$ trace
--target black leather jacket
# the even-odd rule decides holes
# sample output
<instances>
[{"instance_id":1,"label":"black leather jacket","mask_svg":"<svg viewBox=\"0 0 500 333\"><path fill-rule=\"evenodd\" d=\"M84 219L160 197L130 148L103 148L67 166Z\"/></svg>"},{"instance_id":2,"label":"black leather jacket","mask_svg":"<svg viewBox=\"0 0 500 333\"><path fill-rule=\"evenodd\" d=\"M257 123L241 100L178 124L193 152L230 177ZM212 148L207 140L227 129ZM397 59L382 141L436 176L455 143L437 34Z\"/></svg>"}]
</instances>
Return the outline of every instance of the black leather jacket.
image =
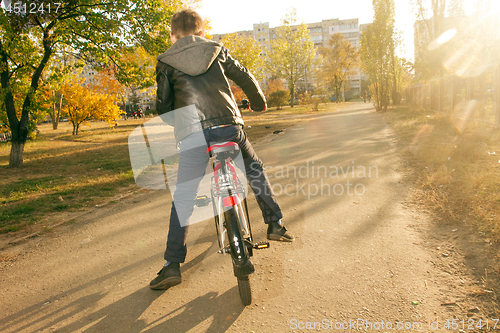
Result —
<instances>
[{"instance_id":1,"label":"black leather jacket","mask_svg":"<svg viewBox=\"0 0 500 333\"><path fill-rule=\"evenodd\" d=\"M265 98L256 80L250 72L229 55L228 50L219 43L197 36L192 35L181 38L169 49L157 58L158 62L156 67L157 95L156 108L159 115L191 105L195 106L203 129L215 126L235 124L244 124L242 117L230 88L228 78L240 86L250 100L251 108L256 111L262 111L266 104ZM191 130L185 130L190 124L186 123L184 130L176 128L177 133L182 132L182 135L175 134L178 140L190 134ZM187 116L186 122L193 121L192 117ZM175 119L176 127L179 123L179 119Z\"/></svg>"}]
</instances>

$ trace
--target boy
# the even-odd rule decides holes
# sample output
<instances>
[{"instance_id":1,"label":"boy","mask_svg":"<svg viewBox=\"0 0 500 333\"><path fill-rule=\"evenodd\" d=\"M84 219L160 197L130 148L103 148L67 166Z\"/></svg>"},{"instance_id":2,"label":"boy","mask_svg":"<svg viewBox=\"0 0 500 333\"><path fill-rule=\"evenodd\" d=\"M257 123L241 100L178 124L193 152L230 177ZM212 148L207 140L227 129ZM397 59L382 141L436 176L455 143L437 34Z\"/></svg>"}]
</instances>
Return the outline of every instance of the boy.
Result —
<instances>
[{"instance_id":1,"label":"boy","mask_svg":"<svg viewBox=\"0 0 500 333\"><path fill-rule=\"evenodd\" d=\"M281 223L282 212L273 194L261 161L255 153L242 128L244 123L229 86L229 78L241 87L250 100L251 108L256 111L266 111L265 98L256 80L248 71L229 55L228 50L218 43L204 38L203 21L199 14L189 8L175 14L171 19L171 35L172 47L157 58L157 109L159 116L170 111L195 106L196 121L200 122L206 142L217 142L232 141L239 144L248 179L268 227L267 234L268 239L287 242L292 242L294 238ZM174 202L171 209L170 224L165 255L166 264L150 284L150 289L167 289L181 282L180 263L184 262L186 254L186 246L187 222L179 220L177 210L192 207L196 194L196 188L178 186L173 196ZM180 144L179 163L177 183L186 183L203 175L210 159L205 151L207 147L194 147L188 144L196 134L197 126L187 125L175 135Z\"/></svg>"}]
</instances>

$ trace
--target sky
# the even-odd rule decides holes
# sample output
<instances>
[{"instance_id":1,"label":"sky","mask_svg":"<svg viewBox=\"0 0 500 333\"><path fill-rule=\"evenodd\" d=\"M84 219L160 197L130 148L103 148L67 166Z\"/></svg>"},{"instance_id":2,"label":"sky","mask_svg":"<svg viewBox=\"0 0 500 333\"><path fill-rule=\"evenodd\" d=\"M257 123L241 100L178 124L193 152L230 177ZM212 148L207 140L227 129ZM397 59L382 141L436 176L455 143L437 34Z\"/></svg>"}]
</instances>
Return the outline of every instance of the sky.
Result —
<instances>
[{"instance_id":1,"label":"sky","mask_svg":"<svg viewBox=\"0 0 500 333\"><path fill-rule=\"evenodd\" d=\"M299 19L305 23L313 23L328 19L346 19L359 18L359 24L372 23L373 17L372 0L270 0L235 0L224 2L220 0L202 0L197 10L203 18L207 18L211 20L213 34L219 34L245 30L253 30L253 23L269 22L271 27L275 27L281 25L281 20L292 7L296 9ZM415 20L410 0L396 0L396 28L402 33L405 46L400 53L405 57L413 60L413 24Z\"/></svg>"},{"instance_id":2,"label":"sky","mask_svg":"<svg viewBox=\"0 0 500 333\"><path fill-rule=\"evenodd\" d=\"M210 19L213 29L210 33L219 34L245 30L253 30L253 23L269 22L271 27L280 26L281 20L292 7L296 9L299 19L306 23L320 22L327 19L346 19L359 18L360 24L373 22L373 15L372 0L249 0L233 0L229 1L213 0L202 0L198 10L202 17ZM414 60L413 33L413 25L415 21L415 15L412 4L413 0L395 0L396 28L403 36L403 47L399 51L400 55L410 60ZM466 12L470 12L476 0L465 0L465 6ZM488 0L496 2L500 0Z\"/></svg>"}]
</instances>

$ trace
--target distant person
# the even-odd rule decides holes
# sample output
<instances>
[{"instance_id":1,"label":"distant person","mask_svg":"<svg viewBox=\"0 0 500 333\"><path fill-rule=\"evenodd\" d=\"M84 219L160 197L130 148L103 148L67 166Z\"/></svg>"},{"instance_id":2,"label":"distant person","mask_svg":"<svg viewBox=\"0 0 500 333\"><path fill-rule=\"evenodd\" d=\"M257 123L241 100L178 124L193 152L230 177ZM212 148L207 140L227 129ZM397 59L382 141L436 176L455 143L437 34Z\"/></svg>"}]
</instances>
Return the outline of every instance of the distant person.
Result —
<instances>
[{"instance_id":1,"label":"distant person","mask_svg":"<svg viewBox=\"0 0 500 333\"><path fill-rule=\"evenodd\" d=\"M242 105L242 108L246 110L246 109L250 109L249 106L249 101L247 99L243 99L242 102L241 107Z\"/></svg>"},{"instance_id":2,"label":"distant person","mask_svg":"<svg viewBox=\"0 0 500 333\"><path fill-rule=\"evenodd\" d=\"M229 78L242 88L255 111L265 111L267 107L264 95L253 75L228 53L227 49L219 43L205 39L203 20L197 12L187 8L175 14L170 20L172 46L164 53L157 57L156 75L157 87L157 110L159 115L188 106L195 105L205 138L207 143L231 141L239 144L244 162L248 180L254 192L265 222L268 226L267 239L288 242L295 240L281 223L282 212L273 194L261 161L254 151L243 128L243 120L229 85ZM185 221L180 221L175 207L192 207L196 198L197 184L189 186L177 186L173 196L174 202L171 209L169 230L164 258L166 262L156 278L150 282L150 289L167 289L181 282L180 263L184 263L187 251L186 246L187 225ZM180 146L177 184L203 176L210 158L206 153L207 146L193 149L186 149L191 136L195 133L194 127L187 126L184 134L180 139Z\"/></svg>"}]
</instances>

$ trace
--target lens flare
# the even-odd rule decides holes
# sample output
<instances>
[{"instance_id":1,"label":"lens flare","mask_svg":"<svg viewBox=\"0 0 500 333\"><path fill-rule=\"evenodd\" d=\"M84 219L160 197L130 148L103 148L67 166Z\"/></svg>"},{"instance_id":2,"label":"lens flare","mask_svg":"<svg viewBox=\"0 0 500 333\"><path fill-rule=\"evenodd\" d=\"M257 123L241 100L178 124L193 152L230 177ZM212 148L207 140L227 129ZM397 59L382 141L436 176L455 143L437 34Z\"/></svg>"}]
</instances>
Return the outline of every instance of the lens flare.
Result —
<instances>
[{"instance_id":1,"label":"lens flare","mask_svg":"<svg viewBox=\"0 0 500 333\"><path fill-rule=\"evenodd\" d=\"M470 101L464 101L456 105L455 110L453 110L452 118L452 122L455 127L459 132L463 131L470 118L478 103L475 99Z\"/></svg>"},{"instance_id":2,"label":"lens flare","mask_svg":"<svg viewBox=\"0 0 500 333\"><path fill-rule=\"evenodd\" d=\"M440 44L443 44L451 40L457 33L457 29L450 29L442 34L441 36L437 38L437 42Z\"/></svg>"},{"instance_id":3,"label":"lens flare","mask_svg":"<svg viewBox=\"0 0 500 333\"><path fill-rule=\"evenodd\" d=\"M457 33L457 29L450 29L440 35L441 36L434 40L428 45L428 49L432 51L438 48L442 45L453 39Z\"/></svg>"}]
</instances>

